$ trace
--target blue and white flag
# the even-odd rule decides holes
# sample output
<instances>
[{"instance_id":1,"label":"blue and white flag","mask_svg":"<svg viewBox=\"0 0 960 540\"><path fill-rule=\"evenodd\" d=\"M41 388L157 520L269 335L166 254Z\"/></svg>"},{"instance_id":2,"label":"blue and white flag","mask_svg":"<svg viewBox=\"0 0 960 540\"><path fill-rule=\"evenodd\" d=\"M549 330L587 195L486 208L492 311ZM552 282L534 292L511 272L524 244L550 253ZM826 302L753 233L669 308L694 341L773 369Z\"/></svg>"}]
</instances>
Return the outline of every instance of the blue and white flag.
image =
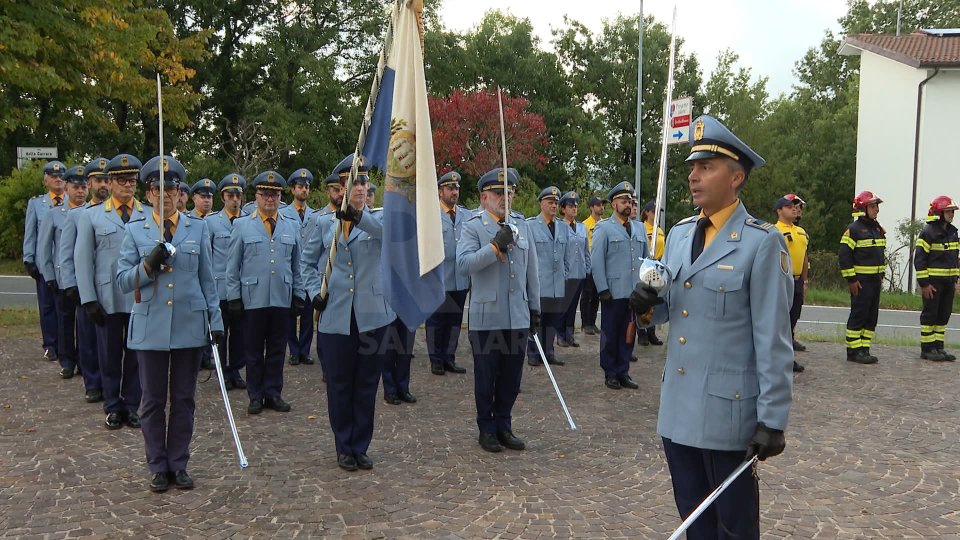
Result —
<instances>
[{"instance_id":1,"label":"blue and white flag","mask_svg":"<svg viewBox=\"0 0 960 540\"><path fill-rule=\"evenodd\" d=\"M386 299L408 328L415 329L441 305L445 297L442 266L444 255L435 161L424 71L420 20L424 0L406 0L394 13L394 38L383 75L363 153L368 165L378 167L386 173L383 212L382 273Z\"/></svg>"}]
</instances>

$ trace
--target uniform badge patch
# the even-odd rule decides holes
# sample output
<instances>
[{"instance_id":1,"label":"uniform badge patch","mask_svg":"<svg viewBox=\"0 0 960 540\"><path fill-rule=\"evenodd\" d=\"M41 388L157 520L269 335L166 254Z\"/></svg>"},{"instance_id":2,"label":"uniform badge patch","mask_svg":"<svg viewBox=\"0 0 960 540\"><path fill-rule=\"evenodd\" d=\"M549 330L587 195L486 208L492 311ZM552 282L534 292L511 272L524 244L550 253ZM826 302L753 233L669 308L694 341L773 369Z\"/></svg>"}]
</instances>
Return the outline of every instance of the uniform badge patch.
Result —
<instances>
[{"instance_id":1,"label":"uniform badge patch","mask_svg":"<svg viewBox=\"0 0 960 540\"><path fill-rule=\"evenodd\" d=\"M787 252L781 250L780 263L781 269L784 275L789 275L789 260Z\"/></svg>"}]
</instances>

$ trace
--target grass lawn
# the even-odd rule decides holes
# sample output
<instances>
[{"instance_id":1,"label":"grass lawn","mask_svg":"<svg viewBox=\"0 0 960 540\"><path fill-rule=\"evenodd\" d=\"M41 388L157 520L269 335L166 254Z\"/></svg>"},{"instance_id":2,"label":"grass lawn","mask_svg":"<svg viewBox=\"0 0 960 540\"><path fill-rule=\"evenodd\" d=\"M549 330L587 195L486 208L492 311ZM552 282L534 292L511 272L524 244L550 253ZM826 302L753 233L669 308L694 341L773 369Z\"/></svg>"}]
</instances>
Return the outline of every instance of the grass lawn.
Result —
<instances>
[{"instance_id":1,"label":"grass lawn","mask_svg":"<svg viewBox=\"0 0 960 540\"><path fill-rule=\"evenodd\" d=\"M35 337L40 335L39 324L39 316L36 308L5 308L0 310L0 338L12 338Z\"/></svg>"},{"instance_id":2,"label":"grass lawn","mask_svg":"<svg viewBox=\"0 0 960 540\"><path fill-rule=\"evenodd\" d=\"M7 259L0 259L0 275L27 275L22 262L23 261Z\"/></svg>"}]
</instances>

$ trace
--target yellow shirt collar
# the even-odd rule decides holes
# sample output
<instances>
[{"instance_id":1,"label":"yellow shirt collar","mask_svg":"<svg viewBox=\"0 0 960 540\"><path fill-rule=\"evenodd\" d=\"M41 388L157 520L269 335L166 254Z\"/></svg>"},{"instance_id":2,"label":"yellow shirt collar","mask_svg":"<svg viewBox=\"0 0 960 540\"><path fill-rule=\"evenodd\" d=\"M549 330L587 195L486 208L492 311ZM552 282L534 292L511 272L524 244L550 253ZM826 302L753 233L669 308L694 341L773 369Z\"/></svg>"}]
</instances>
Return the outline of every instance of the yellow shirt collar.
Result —
<instances>
[{"instance_id":1,"label":"yellow shirt collar","mask_svg":"<svg viewBox=\"0 0 960 540\"><path fill-rule=\"evenodd\" d=\"M240 213L240 212L239 208L236 213L231 213L230 211L225 209L225 213L228 218L234 218L239 217Z\"/></svg>"},{"instance_id":2,"label":"yellow shirt collar","mask_svg":"<svg viewBox=\"0 0 960 540\"><path fill-rule=\"evenodd\" d=\"M173 224L173 228L177 228L179 220L180 212L176 212L169 218ZM158 213L155 210L152 214L155 222L158 226L162 226L162 221L160 218Z\"/></svg>"},{"instance_id":3,"label":"yellow shirt collar","mask_svg":"<svg viewBox=\"0 0 960 540\"><path fill-rule=\"evenodd\" d=\"M718 211L711 216L709 216L710 222L710 227L711 227L718 231L721 229L730 218L740 203L739 199L736 199L734 203ZM701 209L700 217L706 217Z\"/></svg>"},{"instance_id":4,"label":"yellow shirt collar","mask_svg":"<svg viewBox=\"0 0 960 540\"><path fill-rule=\"evenodd\" d=\"M296 198L292 203L295 209L295 210L299 211L301 210L305 210L307 206L305 202L301 204L299 202Z\"/></svg>"},{"instance_id":5,"label":"yellow shirt collar","mask_svg":"<svg viewBox=\"0 0 960 540\"><path fill-rule=\"evenodd\" d=\"M263 222L266 223L267 219L272 218L276 221L278 217L277 213L270 215L265 214L262 210L258 209L257 212L258 215Z\"/></svg>"},{"instance_id":6,"label":"yellow shirt collar","mask_svg":"<svg viewBox=\"0 0 960 540\"><path fill-rule=\"evenodd\" d=\"M450 213L448 212L452 211L456 212L455 204L454 206L449 206L445 203L442 201L440 201L441 206L443 210L446 213Z\"/></svg>"}]
</instances>

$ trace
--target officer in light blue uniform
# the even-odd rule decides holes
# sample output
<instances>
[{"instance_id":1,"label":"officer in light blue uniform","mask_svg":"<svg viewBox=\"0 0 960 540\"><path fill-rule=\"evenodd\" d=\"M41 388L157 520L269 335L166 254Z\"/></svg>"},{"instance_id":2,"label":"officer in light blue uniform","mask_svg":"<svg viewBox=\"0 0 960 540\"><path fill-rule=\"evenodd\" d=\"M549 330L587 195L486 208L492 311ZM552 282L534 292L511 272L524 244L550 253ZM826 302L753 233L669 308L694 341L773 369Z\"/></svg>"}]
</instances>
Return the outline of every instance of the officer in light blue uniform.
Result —
<instances>
[{"instance_id":1,"label":"officer in light blue uniform","mask_svg":"<svg viewBox=\"0 0 960 540\"><path fill-rule=\"evenodd\" d=\"M93 403L103 401L102 383L99 366L96 327L82 306L77 282L74 258L74 251L77 240L77 223L81 213L91 206L103 203L109 195L109 180L105 175L108 159L101 157L96 157L83 168L83 177L90 194L90 201L67 212L61 231L56 256L57 263L60 268L60 285L69 304L74 306L74 315L76 327L77 359L84 382L86 402Z\"/></svg>"},{"instance_id":2,"label":"officer in light blue uniform","mask_svg":"<svg viewBox=\"0 0 960 540\"><path fill-rule=\"evenodd\" d=\"M528 222L511 216L509 224L504 222L506 198L511 196L504 192L504 170L497 168L483 175L478 182L482 212L471 217L464 224L457 250L457 267L470 276L471 288L468 328L474 359L475 393L480 446L488 452L500 452L505 447L516 450L523 450L526 443L512 433L512 409L519 391L526 345L530 333L540 327L540 292L536 251ZM519 179L516 169L507 169L506 179L511 190Z\"/></svg>"},{"instance_id":3,"label":"officer in light blue uniform","mask_svg":"<svg viewBox=\"0 0 960 540\"><path fill-rule=\"evenodd\" d=\"M637 389L638 385L629 377L629 365L633 346L628 344L625 337L631 317L628 304L628 298L638 280L641 263L649 254L644 226L631 218L634 190L629 181L622 181L610 190L607 197L613 209L613 215L597 223L593 233L591 260L591 269L601 305L600 365L604 372L605 384L610 389L628 388Z\"/></svg>"},{"instance_id":4,"label":"officer in light blue uniform","mask_svg":"<svg viewBox=\"0 0 960 540\"><path fill-rule=\"evenodd\" d=\"M574 330L576 313L586 276L591 273L590 256L588 249L587 230L584 224L576 221L578 206L580 199L576 191L569 191L560 200L560 210L563 226L570 229L569 245L567 251L567 266L568 272L565 284L564 304L564 312L557 344L563 346L579 347L579 343L574 339Z\"/></svg>"},{"instance_id":5,"label":"officer in light blue uniform","mask_svg":"<svg viewBox=\"0 0 960 540\"><path fill-rule=\"evenodd\" d=\"M382 241L382 219L378 212L367 210L365 203L368 179L367 168L361 164L349 197L347 210L325 215L320 220L304 250L303 269L307 292L320 315L317 340L326 379L329 418L335 441L338 467L350 471L373 468L373 462L367 453L373 434L377 387L385 359L386 350L385 341L388 329L397 317L384 298L380 261ZM338 242L337 250L328 285L327 296L321 298L322 272L334 241ZM355 159L352 154L345 157L333 171L345 183ZM337 218L343 221L342 233L334 237Z\"/></svg>"},{"instance_id":6,"label":"officer in light blue uniform","mask_svg":"<svg viewBox=\"0 0 960 540\"><path fill-rule=\"evenodd\" d=\"M561 192L556 186L549 186L541 191L538 197L542 213L526 220L536 249L539 281L540 285L541 324L536 332L540 340L546 360L552 365L564 365L563 361L555 356L554 342L562 327L565 308L563 301L565 294L565 283L569 270L570 230L557 218L558 208ZM532 337L528 344L527 363L533 366L542 364L543 359Z\"/></svg>"},{"instance_id":7,"label":"officer in light blue uniform","mask_svg":"<svg viewBox=\"0 0 960 540\"><path fill-rule=\"evenodd\" d=\"M367 207L373 209L375 206L375 198L378 187L377 185L371 182L368 182L368 188L366 198L366 203Z\"/></svg>"},{"instance_id":8,"label":"officer in light blue uniform","mask_svg":"<svg viewBox=\"0 0 960 540\"><path fill-rule=\"evenodd\" d=\"M237 173L229 173L216 185L224 205L220 211L212 213L205 218L210 234L212 253L213 274L216 285L224 327L224 334L217 344L223 369L225 388L230 389L246 389L246 383L241 374L246 365L246 354L243 349L243 328L242 319L232 316L228 308L226 271L231 238L235 220L247 216L241 209L246 179Z\"/></svg>"},{"instance_id":9,"label":"officer in light blue uniform","mask_svg":"<svg viewBox=\"0 0 960 540\"><path fill-rule=\"evenodd\" d=\"M89 207L77 217L77 240L74 253L77 283L82 305L89 318L96 324L98 355L104 398L105 426L109 429L120 429L124 422L131 428L139 428L140 423L137 409L140 403L141 391L136 358L127 349L127 328L133 301L132 295L122 291L116 281L118 260L126 223L144 216L144 206L133 197L141 163L135 156L120 153L108 162L105 172L110 177L111 195L104 203Z\"/></svg>"},{"instance_id":10,"label":"officer in light blue uniform","mask_svg":"<svg viewBox=\"0 0 960 540\"><path fill-rule=\"evenodd\" d=\"M467 272L458 268L456 262L456 251L460 240L463 224L474 214L458 203L462 176L457 171L451 171L438 178L438 189L441 206L440 213L445 256L443 265L446 294L443 304L427 320L425 326L426 343L431 365L431 372L435 375L443 375L447 372L462 374L467 370L456 364L455 356L459 340L469 282Z\"/></svg>"},{"instance_id":11,"label":"officer in light blue uniform","mask_svg":"<svg viewBox=\"0 0 960 540\"><path fill-rule=\"evenodd\" d=\"M257 206L256 211L248 216L235 220L226 274L230 317L243 318L245 343L247 354L247 390L250 401L247 412L258 415L265 407L280 412L288 412L292 407L282 398L284 355L289 313L302 311L305 303L300 261L301 249L298 224L278 212L280 196L286 184L284 177L275 171L263 171L253 181Z\"/></svg>"},{"instance_id":12,"label":"officer in light blue uniform","mask_svg":"<svg viewBox=\"0 0 960 540\"><path fill-rule=\"evenodd\" d=\"M186 471L194 425L196 387L203 349L210 349L212 336L217 339L224 331L213 272L209 232L204 220L180 212L176 209L177 185L187 177L181 163L169 156L157 156L148 161L140 171L140 179L146 186L147 196L153 205L153 211L147 216L133 219L127 224L121 247L116 278L121 290L134 298L127 338L128 345L137 358L143 395L139 410L141 418L147 463L151 476L149 487L154 492L166 491L171 481L177 489L191 489L194 482ZM163 215L159 215L161 197L163 197ZM170 407L167 415L168 394Z\"/></svg>"},{"instance_id":13,"label":"officer in light blue uniform","mask_svg":"<svg viewBox=\"0 0 960 540\"><path fill-rule=\"evenodd\" d=\"M206 217L212 210L213 202L213 193L216 187L216 183L212 180L208 178L202 178L189 188L190 195L194 205L193 209L188 214L189 216L202 219Z\"/></svg>"},{"instance_id":14,"label":"officer in light blue uniform","mask_svg":"<svg viewBox=\"0 0 960 540\"><path fill-rule=\"evenodd\" d=\"M54 295L58 324L57 336L58 350L57 358L61 367L60 372L61 378L68 379L74 376L78 363L76 346L75 303L67 297L63 285L65 281L57 258L63 227L69 210L84 206L87 190L82 164L68 169L62 179L66 182L65 200L59 205L49 210L41 223L38 236L35 260L48 289Z\"/></svg>"},{"instance_id":15,"label":"officer in light blue uniform","mask_svg":"<svg viewBox=\"0 0 960 540\"><path fill-rule=\"evenodd\" d=\"M785 446L784 434L791 404L793 355L789 313L792 297L793 279L784 238L774 226L751 217L737 197L751 171L765 161L718 121L706 115L695 120L688 178L693 204L701 208L701 213L678 222L668 233L663 261L672 279L663 304L657 306L654 322L670 321L670 342L662 381L658 425L673 482L675 499L681 516L686 516L746 458L756 455L762 460L781 453ZM688 532L688 539L759 539L759 487L755 474L741 474ZM661 301L653 289L640 283L630 298L631 308L642 314Z\"/></svg>"},{"instance_id":16,"label":"officer in light blue uniform","mask_svg":"<svg viewBox=\"0 0 960 540\"><path fill-rule=\"evenodd\" d=\"M286 180L293 196L293 201L279 212L297 224L300 232L300 245L304 246L309 237L314 221L312 217L314 210L307 203L314 177L308 169L302 168L292 172ZM287 340L289 355L288 361L290 365L306 364L310 365L314 363L310 355L310 351L313 339L313 307L308 301L300 312L290 314L288 336Z\"/></svg>"},{"instance_id":17,"label":"officer in light blue uniform","mask_svg":"<svg viewBox=\"0 0 960 540\"><path fill-rule=\"evenodd\" d=\"M43 168L44 184L48 192L31 198L27 204L23 244L23 264L28 274L35 280L43 346L45 358L52 361L57 358L57 347L58 319L55 294L46 284L36 262L37 241L40 227L47 213L53 208L63 203L64 185L63 176L68 168L62 163L55 160L47 163Z\"/></svg>"}]
</instances>

